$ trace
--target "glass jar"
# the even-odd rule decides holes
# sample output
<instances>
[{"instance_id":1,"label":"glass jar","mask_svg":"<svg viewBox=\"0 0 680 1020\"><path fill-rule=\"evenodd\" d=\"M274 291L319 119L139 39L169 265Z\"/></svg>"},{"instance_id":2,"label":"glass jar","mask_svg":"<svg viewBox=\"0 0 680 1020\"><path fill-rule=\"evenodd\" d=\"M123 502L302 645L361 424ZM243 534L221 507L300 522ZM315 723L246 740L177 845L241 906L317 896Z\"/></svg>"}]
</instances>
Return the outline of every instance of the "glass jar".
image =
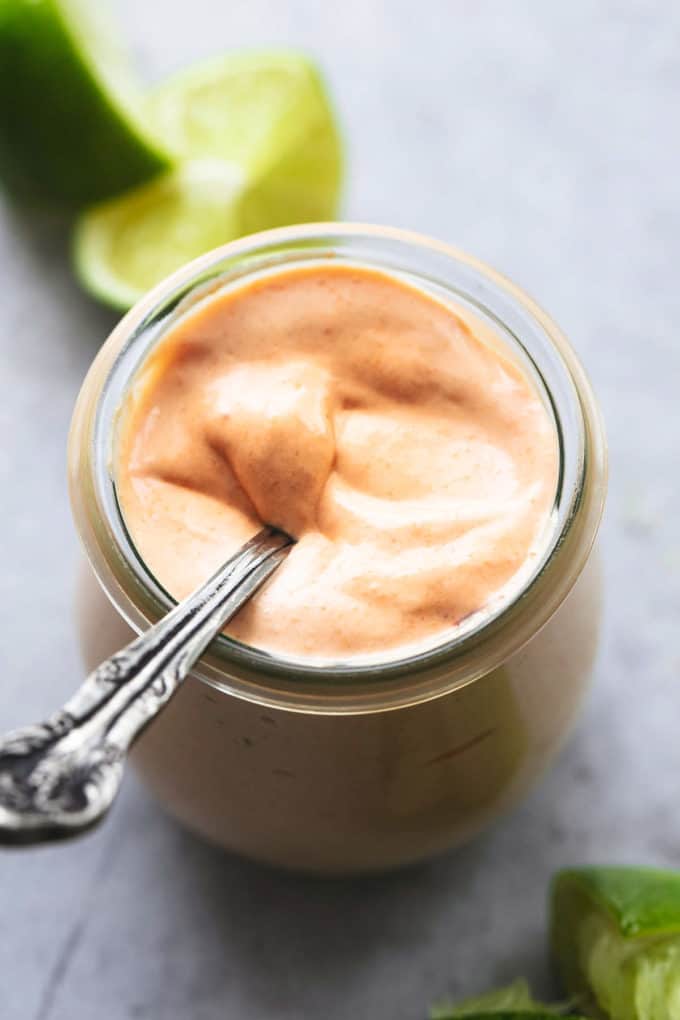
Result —
<instances>
[{"instance_id":1,"label":"glass jar","mask_svg":"<svg viewBox=\"0 0 680 1020\"><path fill-rule=\"evenodd\" d=\"M169 325L193 303L224 284L265 268L333 261L381 268L440 296L449 296L505 343L536 379L553 414L560 446L560 470L551 537L533 569L509 601L436 647L400 660L321 667L281 660L220 635L167 707L137 743L132 756L137 769L164 806L190 828L223 847L286 868L336 874L392 868L440 852L471 837L513 803L541 773L566 736L586 688L595 651L599 621L599 575L592 552L605 497L606 459L602 424L589 384L573 351L552 321L518 288L480 262L444 244L399 230L344 224L318 224L281 229L241 239L196 260L159 285L121 320L94 361L77 401L70 438L69 467L74 515L90 564L81 586L79 619L85 660L89 669L170 608L171 600L139 557L127 534L115 496L112 468L117 412L138 367Z\"/></svg>"}]
</instances>

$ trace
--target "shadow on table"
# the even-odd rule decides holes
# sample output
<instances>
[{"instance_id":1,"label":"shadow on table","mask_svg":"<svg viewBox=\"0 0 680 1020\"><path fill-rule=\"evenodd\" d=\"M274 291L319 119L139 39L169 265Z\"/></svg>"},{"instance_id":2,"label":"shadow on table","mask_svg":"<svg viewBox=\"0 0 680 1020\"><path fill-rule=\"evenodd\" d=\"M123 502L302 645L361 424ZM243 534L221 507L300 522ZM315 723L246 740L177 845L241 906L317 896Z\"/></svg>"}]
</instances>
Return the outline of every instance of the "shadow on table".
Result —
<instances>
[{"instance_id":1,"label":"shadow on table","mask_svg":"<svg viewBox=\"0 0 680 1020\"><path fill-rule=\"evenodd\" d=\"M557 869L593 856L588 837L590 822L574 792L587 779L584 796L593 797L592 742L584 725L550 773L518 808L468 845L428 863L384 875L346 879L322 879L270 870L205 845L167 820L154 835L167 848L172 872L162 883L201 939L195 950L211 954L190 977L205 997L207 1018L214 1003L227 1002L231 1010L238 1004L242 1017L322 1017L333 1020L351 1016L400 1020L427 1016L428 1005L442 998L458 999L527 976L538 997L560 998L548 960L546 905L550 878Z\"/></svg>"},{"instance_id":2,"label":"shadow on table","mask_svg":"<svg viewBox=\"0 0 680 1020\"><path fill-rule=\"evenodd\" d=\"M90 352L97 349L111 330L120 315L94 301L79 285L72 266L71 239L73 216L45 209L27 207L13 203L0 194L0 221L4 220L8 244L12 246L13 259L26 263L25 279L30 279L28 273L32 274L40 288L46 288L61 302L67 301L70 315L63 323L72 322L74 313L89 328L71 331L68 339L77 347L81 347ZM28 294L26 304L27 315L31 310L31 300Z\"/></svg>"},{"instance_id":3,"label":"shadow on table","mask_svg":"<svg viewBox=\"0 0 680 1020\"><path fill-rule=\"evenodd\" d=\"M312 878L278 872L214 851L185 836L187 865L195 869L196 887L215 917L215 927L248 999L258 998L261 1010L275 1009L287 997L305 1008L305 1015L313 1008L322 1009L324 1000L335 1004L362 984L360 973L378 966L390 954L408 953L423 920L441 897L441 865L415 867L384 876L343 879ZM454 897L456 883L464 885L476 867L474 851L469 849L456 854L457 875L449 887ZM394 993L384 990L388 1003ZM245 929L238 921L249 918Z\"/></svg>"},{"instance_id":4,"label":"shadow on table","mask_svg":"<svg viewBox=\"0 0 680 1020\"><path fill-rule=\"evenodd\" d=\"M209 939L216 939L225 964L221 970L207 964L201 975L213 989L203 987L202 993L214 1003L227 995L231 1007L237 1000L248 1004L247 1015L306 1016L382 1016L387 1007L392 1017L426 1016L429 1004L459 982L455 971L470 970L462 960L493 938L493 917L478 914L471 888L479 885L481 869L488 868L493 839L484 836L469 845L432 862L383 875L335 879L310 877L272 870L207 846L179 829L176 835L184 880L189 883L195 910L209 928ZM484 983L495 962L488 959L462 979L466 990ZM528 970L507 972L508 980L522 972L531 974L536 967L535 958ZM505 966L500 981L507 980Z\"/></svg>"}]
</instances>

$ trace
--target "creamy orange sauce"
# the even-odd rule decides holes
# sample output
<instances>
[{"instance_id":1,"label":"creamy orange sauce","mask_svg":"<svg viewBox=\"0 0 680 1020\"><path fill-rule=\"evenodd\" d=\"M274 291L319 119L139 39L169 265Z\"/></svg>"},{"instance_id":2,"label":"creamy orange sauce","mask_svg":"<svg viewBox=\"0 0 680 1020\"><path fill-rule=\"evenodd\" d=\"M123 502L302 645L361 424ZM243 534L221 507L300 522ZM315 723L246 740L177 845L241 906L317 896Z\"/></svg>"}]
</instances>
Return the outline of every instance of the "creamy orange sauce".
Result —
<instances>
[{"instance_id":1,"label":"creamy orange sauce","mask_svg":"<svg viewBox=\"0 0 680 1020\"><path fill-rule=\"evenodd\" d=\"M418 645L445 640L463 620L494 605L540 552L548 529L556 489L558 454L554 425L539 394L498 337L471 316L386 273L363 268L330 265L280 270L210 295L172 326L142 367L122 409L116 458L116 483L126 523L144 561L163 586L179 600L196 588L266 520L299 539L284 564L226 629L230 636L272 652L313 660L345 660L365 655L391 658Z\"/></svg>"}]
</instances>

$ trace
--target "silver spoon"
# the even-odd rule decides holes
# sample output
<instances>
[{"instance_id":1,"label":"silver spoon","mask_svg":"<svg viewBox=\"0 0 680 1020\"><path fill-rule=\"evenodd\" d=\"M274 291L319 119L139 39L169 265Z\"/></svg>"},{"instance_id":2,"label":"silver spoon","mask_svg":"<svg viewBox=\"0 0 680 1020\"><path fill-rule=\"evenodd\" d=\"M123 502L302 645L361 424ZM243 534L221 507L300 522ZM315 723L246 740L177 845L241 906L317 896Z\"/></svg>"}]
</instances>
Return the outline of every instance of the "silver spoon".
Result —
<instances>
[{"instance_id":1,"label":"silver spoon","mask_svg":"<svg viewBox=\"0 0 680 1020\"><path fill-rule=\"evenodd\" d=\"M102 663L87 679L61 710L44 722L13 731L0 740L0 845L32 844L74 836L92 827L106 815L120 787L125 759L132 742L174 694L208 644L286 557L294 540L282 532L267 526L241 548L212 578L137 639Z\"/></svg>"}]
</instances>

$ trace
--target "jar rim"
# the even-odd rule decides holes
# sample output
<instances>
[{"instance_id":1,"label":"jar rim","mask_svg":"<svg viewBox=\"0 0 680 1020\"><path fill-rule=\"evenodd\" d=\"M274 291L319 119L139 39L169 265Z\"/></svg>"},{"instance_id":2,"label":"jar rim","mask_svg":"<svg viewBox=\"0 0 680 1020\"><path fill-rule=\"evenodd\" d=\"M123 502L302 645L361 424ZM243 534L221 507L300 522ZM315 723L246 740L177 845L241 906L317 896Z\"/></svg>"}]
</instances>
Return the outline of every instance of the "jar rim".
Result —
<instances>
[{"instance_id":1,"label":"jar rim","mask_svg":"<svg viewBox=\"0 0 680 1020\"><path fill-rule=\"evenodd\" d=\"M216 690L274 707L335 714L385 710L428 700L475 681L518 651L547 621L571 589L586 561L602 515L606 483L606 455L603 426L590 385L578 358L554 322L515 284L477 259L441 241L396 228L346 223L324 223L281 228L239 239L194 260L159 284L127 313L108 338L91 367L75 406L69 441L70 491L77 528L95 573L119 613L138 631L160 617L174 602L144 565L127 533L113 485L110 441L121 393L169 322L236 272L240 279L267 265L287 267L292 259L341 258L388 271L406 272L416 285L426 282L466 300L502 328L534 365L551 403L560 444L560 475L557 522L534 571L496 614L485 614L474 628L412 654L384 661L318 665L275 656L220 635L192 672ZM561 559L565 567L555 582L557 559ZM530 331L534 349L527 348ZM554 376L546 379L546 364Z\"/></svg>"}]
</instances>

